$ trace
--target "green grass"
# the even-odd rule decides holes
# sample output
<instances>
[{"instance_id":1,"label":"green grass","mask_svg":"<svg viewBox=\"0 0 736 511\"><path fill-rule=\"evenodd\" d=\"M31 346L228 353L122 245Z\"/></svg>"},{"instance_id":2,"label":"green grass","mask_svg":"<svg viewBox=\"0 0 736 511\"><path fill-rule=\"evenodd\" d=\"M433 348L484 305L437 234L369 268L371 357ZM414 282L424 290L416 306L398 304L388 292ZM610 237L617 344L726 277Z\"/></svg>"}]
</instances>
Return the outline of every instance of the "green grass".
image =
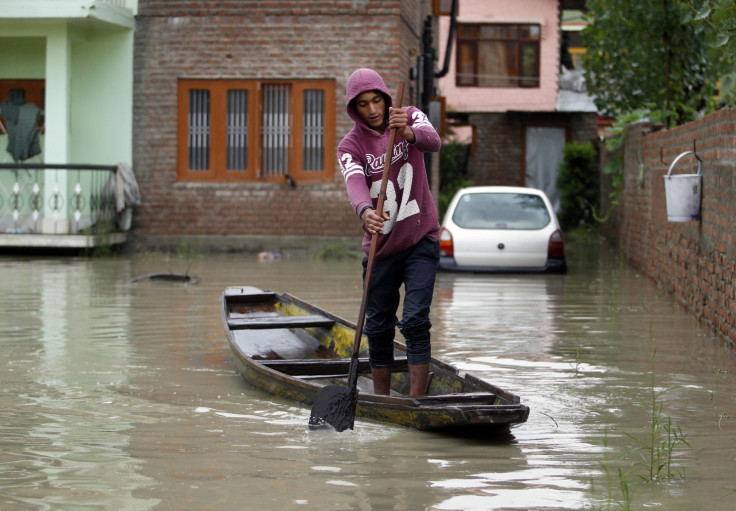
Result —
<instances>
[{"instance_id":1,"label":"green grass","mask_svg":"<svg viewBox=\"0 0 736 511\"><path fill-rule=\"evenodd\" d=\"M677 469L673 463L673 455L675 450L685 446L690 447L687 436L682 430L679 424L663 413L662 395L678 387L658 389L656 382L655 364L656 352L653 342L650 325L650 336L648 342L650 357L650 378L648 386L649 398L647 403L649 419L648 434L642 437L627 434L634 442L634 446L626 452L623 456L633 456L638 460L631 466L631 472L647 483L652 483L668 481L678 478L684 479L684 469Z\"/></svg>"},{"instance_id":2,"label":"green grass","mask_svg":"<svg viewBox=\"0 0 736 511\"><path fill-rule=\"evenodd\" d=\"M690 445L680 425L664 412L662 396L678 387L659 388L656 377L655 365L657 349L654 345L651 325L647 342L650 355L650 368L646 384L647 400L641 405L647 412L648 420L644 434L638 436L626 432L627 437L633 441L633 445L618 457L611 459L606 455L601 465L607 486L603 504L593 509L610 510L615 505L617 509L631 510L636 481L642 484L656 484L685 479L684 468L677 466L674 462L674 456L677 451ZM607 435L604 439L604 447L608 447ZM722 496L724 498L736 492L735 490ZM592 484L592 491L595 497L596 489Z\"/></svg>"}]
</instances>

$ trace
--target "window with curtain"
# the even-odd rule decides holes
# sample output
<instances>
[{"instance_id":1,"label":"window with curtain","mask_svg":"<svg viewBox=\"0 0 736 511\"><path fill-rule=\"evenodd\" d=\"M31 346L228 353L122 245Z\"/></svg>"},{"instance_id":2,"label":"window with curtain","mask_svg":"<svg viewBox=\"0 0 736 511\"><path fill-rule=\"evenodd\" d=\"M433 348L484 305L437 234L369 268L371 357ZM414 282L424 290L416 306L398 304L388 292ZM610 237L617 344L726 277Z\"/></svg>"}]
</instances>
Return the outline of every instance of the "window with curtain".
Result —
<instances>
[{"instance_id":1,"label":"window with curtain","mask_svg":"<svg viewBox=\"0 0 736 511\"><path fill-rule=\"evenodd\" d=\"M334 173L335 85L333 80L286 80L282 81L181 79L178 86L178 176L180 181L267 181L280 182L290 178L297 182L324 182L332 180Z\"/></svg>"},{"instance_id":2,"label":"window with curtain","mask_svg":"<svg viewBox=\"0 0 736 511\"><path fill-rule=\"evenodd\" d=\"M539 87L540 26L535 24L466 24L458 24L457 34L456 67L456 85L460 87Z\"/></svg>"}]
</instances>

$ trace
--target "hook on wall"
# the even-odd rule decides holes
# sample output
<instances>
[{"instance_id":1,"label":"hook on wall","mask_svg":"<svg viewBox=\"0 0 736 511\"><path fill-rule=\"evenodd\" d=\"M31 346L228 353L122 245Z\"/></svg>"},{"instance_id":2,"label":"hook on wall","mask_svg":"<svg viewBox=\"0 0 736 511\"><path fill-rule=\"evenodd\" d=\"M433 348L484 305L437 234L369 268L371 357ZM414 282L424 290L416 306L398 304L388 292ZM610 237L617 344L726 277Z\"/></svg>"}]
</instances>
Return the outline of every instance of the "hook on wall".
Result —
<instances>
[{"instance_id":1,"label":"hook on wall","mask_svg":"<svg viewBox=\"0 0 736 511\"><path fill-rule=\"evenodd\" d=\"M694 138L693 143L693 148L692 153L694 156L698 161L698 162L702 164L702 160L697 151L697 147L696 142L697 142ZM669 165L664 159L663 154L663 149L664 148L660 147L660 162L666 166ZM637 157L638 159L638 154Z\"/></svg>"},{"instance_id":2,"label":"hook on wall","mask_svg":"<svg viewBox=\"0 0 736 511\"><path fill-rule=\"evenodd\" d=\"M696 144L696 140L694 138L693 143L693 154L698 161L702 163L702 159L700 157L697 152Z\"/></svg>"}]
</instances>

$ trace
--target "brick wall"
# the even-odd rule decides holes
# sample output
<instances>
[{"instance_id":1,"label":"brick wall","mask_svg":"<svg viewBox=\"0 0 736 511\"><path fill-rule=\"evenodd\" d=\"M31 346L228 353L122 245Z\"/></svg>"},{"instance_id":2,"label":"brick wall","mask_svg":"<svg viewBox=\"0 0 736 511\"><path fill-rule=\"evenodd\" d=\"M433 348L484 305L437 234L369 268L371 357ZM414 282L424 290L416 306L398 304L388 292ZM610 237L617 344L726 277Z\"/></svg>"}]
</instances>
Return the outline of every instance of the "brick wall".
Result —
<instances>
[{"instance_id":1,"label":"brick wall","mask_svg":"<svg viewBox=\"0 0 736 511\"><path fill-rule=\"evenodd\" d=\"M723 109L697 121L669 130L654 131L650 125L636 125L628 130L622 155L624 164L624 183L621 206L616 208L612 221L606 228L631 264L656 281L681 304L710 327L732 346L736 346L736 185L736 109ZM702 162L702 184L701 221L681 222L668 222L664 178L671 163L679 154L695 149ZM675 167L672 174L691 174L697 171L696 160L691 156L684 156ZM602 167L611 156L604 155Z\"/></svg>"},{"instance_id":2,"label":"brick wall","mask_svg":"<svg viewBox=\"0 0 736 511\"><path fill-rule=\"evenodd\" d=\"M469 160L469 176L475 185L525 186L525 149L524 144L526 125L540 126L561 126L567 129L569 139L581 142L589 141L595 138L597 130L597 114L541 113L471 113L467 120L474 128L474 148Z\"/></svg>"},{"instance_id":3,"label":"brick wall","mask_svg":"<svg viewBox=\"0 0 736 511\"><path fill-rule=\"evenodd\" d=\"M317 184L298 184L296 189L285 183L186 183L177 181L177 78L336 79L336 118L335 141L339 141L353 125L345 113L344 92L348 76L357 67L372 67L380 72L392 92L401 78L409 84L409 65L413 65L412 53L420 48L422 26L432 2L413 0L278 1L234 0L140 0L136 31L134 73L134 167L143 198L133 222L138 236L178 235L253 235L360 236L360 223L351 208L336 158L333 182Z\"/></svg>"},{"instance_id":4,"label":"brick wall","mask_svg":"<svg viewBox=\"0 0 736 511\"><path fill-rule=\"evenodd\" d=\"M471 114L468 121L474 128L473 150L469 158L468 167L469 178L475 186L498 185L523 186L522 134L518 116L502 114Z\"/></svg>"}]
</instances>

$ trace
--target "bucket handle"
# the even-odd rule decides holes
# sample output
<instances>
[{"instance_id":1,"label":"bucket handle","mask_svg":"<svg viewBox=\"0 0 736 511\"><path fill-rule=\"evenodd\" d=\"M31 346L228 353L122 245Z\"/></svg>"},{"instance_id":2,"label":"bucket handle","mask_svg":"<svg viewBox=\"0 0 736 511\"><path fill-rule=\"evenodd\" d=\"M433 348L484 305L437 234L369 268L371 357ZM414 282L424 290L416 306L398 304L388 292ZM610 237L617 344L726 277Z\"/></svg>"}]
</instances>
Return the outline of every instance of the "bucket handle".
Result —
<instances>
[{"instance_id":1,"label":"bucket handle","mask_svg":"<svg viewBox=\"0 0 736 511\"><path fill-rule=\"evenodd\" d=\"M673 169L679 160L683 157L690 154L695 154L698 164L697 176L701 174L702 162L701 160L694 151L687 151L678 155L672 163L669 168L667 175L669 178Z\"/></svg>"}]
</instances>

